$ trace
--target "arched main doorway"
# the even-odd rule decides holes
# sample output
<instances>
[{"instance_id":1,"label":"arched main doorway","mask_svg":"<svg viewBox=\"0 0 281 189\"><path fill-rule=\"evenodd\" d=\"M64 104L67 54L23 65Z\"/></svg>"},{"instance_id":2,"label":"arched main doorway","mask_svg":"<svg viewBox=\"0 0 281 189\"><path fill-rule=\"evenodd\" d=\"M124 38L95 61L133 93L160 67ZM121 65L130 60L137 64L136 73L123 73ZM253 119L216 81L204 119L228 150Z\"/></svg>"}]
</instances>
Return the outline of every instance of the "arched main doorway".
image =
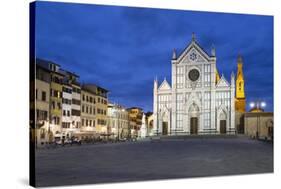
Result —
<instances>
[{"instance_id":1,"label":"arched main doorway","mask_svg":"<svg viewBox=\"0 0 281 189\"><path fill-rule=\"evenodd\" d=\"M198 133L199 113L199 109L198 104L197 106L194 102L190 107L188 112L189 112L190 121L189 125L190 123L190 134L193 135L197 135Z\"/></svg>"},{"instance_id":2,"label":"arched main doorway","mask_svg":"<svg viewBox=\"0 0 281 189\"><path fill-rule=\"evenodd\" d=\"M168 135L168 122L167 121L163 121L162 126L162 135Z\"/></svg>"},{"instance_id":3,"label":"arched main doorway","mask_svg":"<svg viewBox=\"0 0 281 189\"><path fill-rule=\"evenodd\" d=\"M198 118L196 117L191 117L190 120L190 134L194 134L192 135L197 134L198 134Z\"/></svg>"}]
</instances>

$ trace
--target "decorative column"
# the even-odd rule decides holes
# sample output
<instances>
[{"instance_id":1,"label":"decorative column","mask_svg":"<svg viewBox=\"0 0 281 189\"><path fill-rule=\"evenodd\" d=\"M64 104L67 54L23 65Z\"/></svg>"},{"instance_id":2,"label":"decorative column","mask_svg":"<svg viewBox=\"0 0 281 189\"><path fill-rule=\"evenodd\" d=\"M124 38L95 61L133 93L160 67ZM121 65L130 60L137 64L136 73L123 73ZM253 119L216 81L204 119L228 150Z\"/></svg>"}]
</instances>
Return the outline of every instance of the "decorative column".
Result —
<instances>
[{"instance_id":1,"label":"decorative column","mask_svg":"<svg viewBox=\"0 0 281 189\"><path fill-rule=\"evenodd\" d=\"M210 125L210 129L215 130L216 128L216 119L215 121L216 117L215 104L216 103L215 90L216 85L215 81L216 77L216 57L212 57L211 66L211 89L210 100L211 112L210 119L211 117Z\"/></svg>"},{"instance_id":2,"label":"decorative column","mask_svg":"<svg viewBox=\"0 0 281 189\"><path fill-rule=\"evenodd\" d=\"M231 118L230 123L231 121L230 126L230 130L235 131L236 134L235 123L235 76L233 72L232 71L231 78L231 91L230 89L231 103L230 101L231 105L231 113L230 118L231 116L230 120Z\"/></svg>"},{"instance_id":3,"label":"decorative column","mask_svg":"<svg viewBox=\"0 0 281 189\"><path fill-rule=\"evenodd\" d=\"M177 60L176 54L174 49L173 57L171 61L172 73L172 82L171 86L172 88L171 105L171 133L169 134L174 135L176 134L176 116L177 114L176 109L177 111L176 104L176 83L177 75L176 70Z\"/></svg>"},{"instance_id":4,"label":"decorative column","mask_svg":"<svg viewBox=\"0 0 281 189\"><path fill-rule=\"evenodd\" d=\"M186 96L184 93L183 100L184 100L183 105L184 103L183 107L183 111L182 109L183 115L183 124L182 122L183 126L183 131L185 134L189 133L188 122L188 112L187 101Z\"/></svg>"},{"instance_id":5,"label":"decorative column","mask_svg":"<svg viewBox=\"0 0 281 189\"><path fill-rule=\"evenodd\" d=\"M158 132L159 123L158 116L158 82L157 77L154 81L154 85L153 98L153 133L155 136Z\"/></svg>"}]
</instances>

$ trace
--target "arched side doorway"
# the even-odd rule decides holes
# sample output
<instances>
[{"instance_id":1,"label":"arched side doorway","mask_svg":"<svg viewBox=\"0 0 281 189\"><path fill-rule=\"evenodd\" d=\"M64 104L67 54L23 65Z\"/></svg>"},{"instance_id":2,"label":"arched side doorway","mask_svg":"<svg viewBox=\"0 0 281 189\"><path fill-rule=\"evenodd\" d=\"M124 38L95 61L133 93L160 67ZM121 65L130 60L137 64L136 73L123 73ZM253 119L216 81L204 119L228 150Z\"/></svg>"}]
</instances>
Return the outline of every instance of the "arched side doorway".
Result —
<instances>
[{"instance_id":1,"label":"arched side doorway","mask_svg":"<svg viewBox=\"0 0 281 189\"><path fill-rule=\"evenodd\" d=\"M192 135L196 135L198 134L199 126L199 108L197 104L193 103L192 103L189 108L188 110L189 120L189 124L190 134Z\"/></svg>"},{"instance_id":2,"label":"arched side doorway","mask_svg":"<svg viewBox=\"0 0 281 189\"><path fill-rule=\"evenodd\" d=\"M219 130L220 134L226 134L227 128L226 130L227 126L227 116L225 112L226 111L221 111L219 115Z\"/></svg>"},{"instance_id":3,"label":"arched side doorway","mask_svg":"<svg viewBox=\"0 0 281 189\"><path fill-rule=\"evenodd\" d=\"M158 132L162 134L163 135L169 135L170 133L170 124L171 126L170 121L171 120L170 117L171 119L170 115L170 111L166 109L167 110L161 111L160 109L161 114L160 112L159 123L159 127Z\"/></svg>"}]
</instances>

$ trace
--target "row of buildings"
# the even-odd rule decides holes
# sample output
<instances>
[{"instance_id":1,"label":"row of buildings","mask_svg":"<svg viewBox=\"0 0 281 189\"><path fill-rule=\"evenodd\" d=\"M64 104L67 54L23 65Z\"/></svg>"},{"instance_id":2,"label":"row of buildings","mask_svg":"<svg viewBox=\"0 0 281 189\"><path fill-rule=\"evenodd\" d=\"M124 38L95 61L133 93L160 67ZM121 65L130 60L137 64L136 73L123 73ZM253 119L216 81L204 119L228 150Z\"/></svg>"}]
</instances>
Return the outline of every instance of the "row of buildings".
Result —
<instances>
[{"instance_id":1,"label":"row of buildings","mask_svg":"<svg viewBox=\"0 0 281 189\"><path fill-rule=\"evenodd\" d=\"M55 138L66 138L77 137L82 139L113 138L121 138L138 137L140 128L142 123L141 121L143 114L142 109L137 107L127 108L117 104L109 103L108 96L108 90L94 84L81 84L79 81L79 76L72 72L62 69L61 66L53 62L40 59L36 59L35 68L36 72L35 83L31 83L31 119L31 124L33 135L37 145L42 145L54 141Z\"/></svg>"},{"instance_id":2,"label":"row of buildings","mask_svg":"<svg viewBox=\"0 0 281 189\"><path fill-rule=\"evenodd\" d=\"M216 50L213 46L210 54L202 48L193 35L191 42L179 55L174 49L171 61L171 85L166 79L159 85L158 80L154 79L153 100L153 112L145 114L142 109L137 107L127 108L117 104L109 103L108 96L108 90L94 84L80 84L78 75L62 69L58 64L40 59L36 59L36 77L33 91L35 95L31 103L35 103L32 110L35 119L33 123L35 140L41 144L50 142L56 137L63 137L68 138L75 136L82 139L93 138L123 138L142 137L160 135L184 135L217 134L245 134L254 138L273 138L273 112L264 112L261 108L253 107L250 112L246 112L246 99L242 57L238 55L237 64L237 73L232 72L229 82L219 71L217 64Z\"/></svg>"}]
</instances>

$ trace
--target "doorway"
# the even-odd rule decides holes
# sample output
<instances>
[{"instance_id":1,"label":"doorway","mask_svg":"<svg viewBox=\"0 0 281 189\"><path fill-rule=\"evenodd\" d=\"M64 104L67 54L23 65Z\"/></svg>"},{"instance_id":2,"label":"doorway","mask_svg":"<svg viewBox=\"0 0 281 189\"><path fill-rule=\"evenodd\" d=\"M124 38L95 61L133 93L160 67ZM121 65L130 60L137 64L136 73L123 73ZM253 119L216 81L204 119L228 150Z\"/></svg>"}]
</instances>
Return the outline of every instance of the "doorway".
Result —
<instances>
[{"instance_id":1,"label":"doorway","mask_svg":"<svg viewBox=\"0 0 281 189\"><path fill-rule=\"evenodd\" d=\"M198 132L198 118L196 117L191 117L190 122L190 134L197 134Z\"/></svg>"},{"instance_id":2,"label":"doorway","mask_svg":"<svg viewBox=\"0 0 281 189\"><path fill-rule=\"evenodd\" d=\"M226 134L226 120L220 120L220 134Z\"/></svg>"},{"instance_id":3,"label":"doorway","mask_svg":"<svg viewBox=\"0 0 281 189\"><path fill-rule=\"evenodd\" d=\"M162 125L162 135L167 135L168 133L168 122L163 122Z\"/></svg>"}]
</instances>

